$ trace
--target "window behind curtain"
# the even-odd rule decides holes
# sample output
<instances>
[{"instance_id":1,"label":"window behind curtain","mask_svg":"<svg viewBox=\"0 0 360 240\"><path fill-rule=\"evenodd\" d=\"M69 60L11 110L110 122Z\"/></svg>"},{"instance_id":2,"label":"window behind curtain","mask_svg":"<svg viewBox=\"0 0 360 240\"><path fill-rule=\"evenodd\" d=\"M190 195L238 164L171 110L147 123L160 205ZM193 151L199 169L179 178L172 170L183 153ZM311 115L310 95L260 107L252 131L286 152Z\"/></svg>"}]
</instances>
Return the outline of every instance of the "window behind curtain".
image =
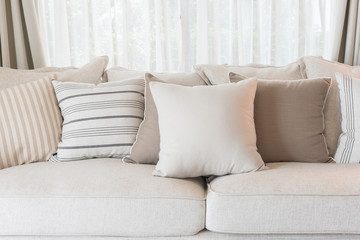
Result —
<instances>
[{"instance_id":1,"label":"window behind curtain","mask_svg":"<svg viewBox=\"0 0 360 240\"><path fill-rule=\"evenodd\" d=\"M145 0L40 0L41 10L49 57L51 65L61 66L72 65L79 66L86 63L95 56L106 55L110 56L110 65L117 65L134 69L162 71L191 71L192 65L196 63L233 64L259 63L263 64L282 65L289 63L304 55L320 55L331 58L332 39L339 31L334 25L336 18L336 7L342 1L332 0Z\"/></svg>"}]
</instances>

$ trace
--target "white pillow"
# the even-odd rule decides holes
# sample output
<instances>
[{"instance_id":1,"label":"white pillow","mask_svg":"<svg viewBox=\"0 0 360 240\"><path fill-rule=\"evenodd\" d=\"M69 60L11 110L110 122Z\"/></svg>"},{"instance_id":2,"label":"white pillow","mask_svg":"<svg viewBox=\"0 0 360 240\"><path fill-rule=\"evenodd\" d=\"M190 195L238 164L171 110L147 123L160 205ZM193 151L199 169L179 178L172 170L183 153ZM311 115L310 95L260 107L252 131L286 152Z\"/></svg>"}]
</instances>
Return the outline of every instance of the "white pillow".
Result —
<instances>
[{"instance_id":1,"label":"white pillow","mask_svg":"<svg viewBox=\"0 0 360 240\"><path fill-rule=\"evenodd\" d=\"M152 175L183 178L213 175L220 175L242 173L254 171L262 168L264 164L257 150L254 120L254 100L257 83L256 78L235 83L225 84L217 86L205 86L186 87L177 85L155 82L150 83L151 92L155 102L158 113L160 137L160 147L159 160Z\"/></svg>"},{"instance_id":2,"label":"white pillow","mask_svg":"<svg viewBox=\"0 0 360 240\"><path fill-rule=\"evenodd\" d=\"M335 154L335 161L338 163L360 163L360 124L359 126L360 118L360 79L347 75L343 75L339 73L335 74L338 84L340 100L342 121L341 122L341 128L342 132L339 138L339 142L338 147Z\"/></svg>"}]
</instances>

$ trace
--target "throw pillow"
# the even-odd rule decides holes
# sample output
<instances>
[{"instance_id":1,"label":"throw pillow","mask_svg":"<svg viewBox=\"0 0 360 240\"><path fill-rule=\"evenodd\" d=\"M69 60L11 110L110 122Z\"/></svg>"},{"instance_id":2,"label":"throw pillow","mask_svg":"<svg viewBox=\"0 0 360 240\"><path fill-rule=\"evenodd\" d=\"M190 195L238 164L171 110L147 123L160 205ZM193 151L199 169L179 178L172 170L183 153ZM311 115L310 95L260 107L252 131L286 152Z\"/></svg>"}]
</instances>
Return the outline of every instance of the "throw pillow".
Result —
<instances>
[{"instance_id":1,"label":"throw pillow","mask_svg":"<svg viewBox=\"0 0 360 240\"><path fill-rule=\"evenodd\" d=\"M147 73L145 76L146 85L145 94L145 107L144 120L141 124L137 135L136 140L131 150L131 154L123 159L124 162L132 163L155 164L157 163L159 158L160 144L160 140L158 119L158 115L157 111L151 92L149 88L149 82L155 81L158 82L164 82L151 74ZM205 83L197 80L193 81L187 81L180 77L176 78L167 79L168 83L170 81L173 83L189 86L204 85Z\"/></svg>"},{"instance_id":2,"label":"throw pillow","mask_svg":"<svg viewBox=\"0 0 360 240\"><path fill-rule=\"evenodd\" d=\"M220 175L241 173L254 171L260 169L264 164L256 148L256 138L253 107L257 81L252 79L233 84L226 84L210 87L199 86L193 87L187 87L157 82L150 82L151 91L158 112L160 135L160 147L159 160L152 175L161 176L183 178L213 175Z\"/></svg>"},{"instance_id":3,"label":"throw pillow","mask_svg":"<svg viewBox=\"0 0 360 240\"><path fill-rule=\"evenodd\" d=\"M47 160L56 152L57 146L60 139L61 129L61 117L51 82L51 77L47 77L42 79L13 87L0 91L0 169L18 165Z\"/></svg>"},{"instance_id":4,"label":"throw pillow","mask_svg":"<svg viewBox=\"0 0 360 240\"><path fill-rule=\"evenodd\" d=\"M229 72L237 73L247 77L255 77L263 79L277 79L281 80L284 79L288 80L297 79L303 79L307 77L303 73L304 64L301 58L299 60L293 63L289 64L285 66L272 66L256 64L244 65L245 66L235 65L220 65L206 64L194 65L195 70L203 79L206 83L213 85L221 84L230 82L229 76Z\"/></svg>"},{"instance_id":5,"label":"throw pillow","mask_svg":"<svg viewBox=\"0 0 360 240\"><path fill-rule=\"evenodd\" d=\"M323 110L331 80L328 78L320 78L316 79L296 80L259 80L255 98L255 108L254 112L257 137L257 146L260 154L265 162L277 162L281 161L300 162L325 162L329 161L327 147L323 133L324 127L324 123ZM235 74L231 74L231 81L235 82L244 78Z\"/></svg>"},{"instance_id":6,"label":"throw pillow","mask_svg":"<svg viewBox=\"0 0 360 240\"><path fill-rule=\"evenodd\" d=\"M339 98L339 90L337 85L337 81L334 81L329 91L328 99L324 109L325 121L325 134L330 156L334 156L336 150L338 145L339 136L341 133L341 114ZM358 66L354 67L336 62L326 60L319 57L308 56L303 58L306 68L306 73L308 78L330 77L333 81L335 79L335 71L340 73L358 78L360 78L360 67Z\"/></svg>"},{"instance_id":7,"label":"throw pillow","mask_svg":"<svg viewBox=\"0 0 360 240\"><path fill-rule=\"evenodd\" d=\"M25 70L15 69L0 67L0 90L3 89L32 81L35 81L53 74L57 74L57 80L62 81L84 82L87 83L100 83L102 75L108 63L108 58L109 57L105 56L94 58L91 62L78 69L71 67L64 68L50 67L39 68L34 70Z\"/></svg>"},{"instance_id":8,"label":"throw pillow","mask_svg":"<svg viewBox=\"0 0 360 240\"><path fill-rule=\"evenodd\" d=\"M338 83L340 99L341 107L341 114L342 118L341 125L342 135L341 133L339 140L339 144L335 156L335 161L338 163L360 163L360 151L359 144L360 146L359 137L360 129L359 125L360 115L360 78L357 78L346 75L336 73L336 79Z\"/></svg>"},{"instance_id":9,"label":"throw pillow","mask_svg":"<svg viewBox=\"0 0 360 240\"><path fill-rule=\"evenodd\" d=\"M58 75L58 80L61 81L81 82L84 83L101 83L102 81L102 76L106 68L109 61L109 60L108 56L103 56L95 58L85 65L78 69L70 69L66 71L60 72Z\"/></svg>"},{"instance_id":10,"label":"throw pillow","mask_svg":"<svg viewBox=\"0 0 360 240\"><path fill-rule=\"evenodd\" d=\"M125 81L99 84L100 85L67 82L53 81L57 99L60 107L63 118L62 137L58 147L57 156L59 161L81 160L82 159L102 157L114 157L121 158L128 155L131 147L134 141L140 124L143 119L144 109L144 79L133 79Z\"/></svg>"},{"instance_id":11,"label":"throw pillow","mask_svg":"<svg viewBox=\"0 0 360 240\"><path fill-rule=\"evenodd\" d=\"M200 85L205 85L203 79L195 72L172 73L163 72L165 73L150 73L163 81L170 83L179 84L187 86ZM106 70L103 76L104 79L109 82L126 80L127 79L140 78L144 78L146 72L142 71L132 70L117 66Z\"/></svg>"}]
</instances>

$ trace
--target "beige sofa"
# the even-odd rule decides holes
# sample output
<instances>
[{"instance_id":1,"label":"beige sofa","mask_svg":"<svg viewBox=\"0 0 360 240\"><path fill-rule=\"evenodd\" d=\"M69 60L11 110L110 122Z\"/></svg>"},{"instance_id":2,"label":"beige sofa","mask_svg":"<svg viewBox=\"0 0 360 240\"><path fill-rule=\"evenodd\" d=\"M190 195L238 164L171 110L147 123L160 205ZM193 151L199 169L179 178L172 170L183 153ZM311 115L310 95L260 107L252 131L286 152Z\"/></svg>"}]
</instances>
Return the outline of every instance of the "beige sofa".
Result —
<instances>
[{"instance_id":1,"label":"beige sofa","mask_svg":"<svg viewBox=\"0 0 360 240\"><path fill-rule=\"evenodd\" d=\"M170 239L182 237L186 239L253 239L253 233L258 238L263 237L267 239L276 233L278 239L287 239L288 235L304 233L305 237L323 235L330 239L344 239L343 233L348 237L358 238L360 233L359 219L360 203L360 166L319 163L268 163L269 170L265 171L214 178L207 185L203 178L189 179L160 178L150 175L155 166L123 163L118 159L94 159L90 160L61 163L42 162L1 170L0 177L1 186L0 231L1 236L49 236L102 236L115 236L124 238L133 237L166 237Z\"/></svg>"},{"instance_id":2,"label":"beige sofa","mask_svg":"<svg viewBox=\"0 0 360 240\"><path fill-rule=\"evenodd\" d=\"M266 171L209 178L180 179L155 177L151 175L154 165L124 163L119 159L88 159L90 160L67 162L42 162L7 168L0 171L0 238L5 239L157 239L324 239L360 239L360 165L354 164L283 162L268 163ZM157 74L164 79L171 79L173 75L178 78L182 76L201 79L195 72L183 75ZM105 73L103 80L115 77L120 68L114 68ZM130 73L127 70L125 74L143 74L140 72ZM299 65L299 72L305 66ZM212 73L222 73L215 69ZM256 68L265 68L258 66L252 66Z\"/></svg>"}]
</instances>

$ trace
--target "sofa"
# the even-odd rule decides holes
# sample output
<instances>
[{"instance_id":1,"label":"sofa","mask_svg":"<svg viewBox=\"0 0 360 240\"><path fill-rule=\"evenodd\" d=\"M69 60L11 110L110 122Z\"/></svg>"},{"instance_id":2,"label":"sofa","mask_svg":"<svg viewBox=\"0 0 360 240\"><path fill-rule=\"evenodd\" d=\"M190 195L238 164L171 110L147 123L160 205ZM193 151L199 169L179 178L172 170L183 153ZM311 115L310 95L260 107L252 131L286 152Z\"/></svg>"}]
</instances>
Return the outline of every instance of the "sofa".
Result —
<instances>
[{"instance_id":1,"label":"sofa","mask_svg":"<svg viewBox=\"0 0 360 240\"><path fill-rule=\"evenodd\" d=\"M5 167L0 171L0 238L7 239L268 239L360 239L360 164L338 164L335 157L337 142L341 133L341 114L338 106L337 110L324 108L324 117L329 110L330 118L323 120L326 133L330 129L330 137L324 140L328 150L329 158L321 162L279 160L266 162L266 166L262 170L236 174L227 174L220 176L204 176L181 178L152 176L157 165L135 163L120 157L105 158L101 157L74 161L59 161L55 155L47 161L38 161L16 164L19 166ZM327 61L319 57L305 57L292 64L282 67L255 65L240 66L218 65L196 65L194 73L152 73L160 79L172 83L181 82L185 85L194 85L193 81L201 85L220 85L231 80L230 72L235 73L237 78L248 77L257 77L261 79L301 79L321 77L334 78L334 72L351 72L356 76L358 68ZM106 70L107 58L103 57L82 68L47 68L35 70L22 70L0 69L0 90L55 73L66 81L81 81L93 83L119 81L136 78L144 78L144 72L115 67ZM309 72L312 66L315 70ZM22 82L16 82L20 77Z\"/></svg>"}]
</instances>

